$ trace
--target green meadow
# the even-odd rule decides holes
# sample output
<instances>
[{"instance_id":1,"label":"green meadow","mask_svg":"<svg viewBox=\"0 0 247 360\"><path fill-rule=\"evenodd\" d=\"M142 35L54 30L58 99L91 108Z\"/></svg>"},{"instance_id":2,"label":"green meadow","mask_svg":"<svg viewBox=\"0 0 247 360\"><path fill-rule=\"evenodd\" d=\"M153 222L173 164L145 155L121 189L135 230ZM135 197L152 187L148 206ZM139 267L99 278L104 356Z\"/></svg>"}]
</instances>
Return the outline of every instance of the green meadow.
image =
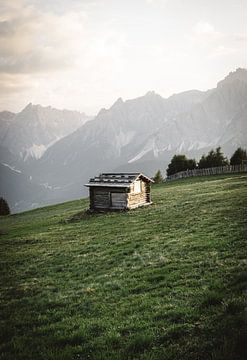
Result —
<instances>
[{"instance_id":1,"label":"green meadow","mask_svg":"<svg viewBox=\"0 0 247 360\"><path fill-rule=\"evenodd\" d=\"M204 360L247 360L246 301L247 285L247 174L238 174L181 180L152 186L153 205L126 212L116 212L91 215L84 213L88 206L88 199L70 202L0 218L0 265L1 269L0 284L0 359L32 360L97 359Z\"/></svg>"}]
</instances>

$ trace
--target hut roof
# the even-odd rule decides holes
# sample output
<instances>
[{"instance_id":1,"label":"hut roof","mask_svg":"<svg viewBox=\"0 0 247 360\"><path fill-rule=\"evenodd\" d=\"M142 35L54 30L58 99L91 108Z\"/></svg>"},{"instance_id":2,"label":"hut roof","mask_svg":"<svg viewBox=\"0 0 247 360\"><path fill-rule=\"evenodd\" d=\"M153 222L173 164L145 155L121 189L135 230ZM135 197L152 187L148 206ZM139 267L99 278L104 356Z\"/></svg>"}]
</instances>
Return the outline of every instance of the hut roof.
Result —
<instances>
[{"instance_id":1,"label":"hut roof","mask_svg":"<svg viewBox=\"0 0 247 360\"><path fill-rule=\"evenodd\" d=\"M135 181L139 179L141 179L147 182L153 182L153 180L141 173L103 173L98 176L90 179L88 183L84 185L88 187L94 186L115 187L128 187Z\"/></svg>"}]
</instances>

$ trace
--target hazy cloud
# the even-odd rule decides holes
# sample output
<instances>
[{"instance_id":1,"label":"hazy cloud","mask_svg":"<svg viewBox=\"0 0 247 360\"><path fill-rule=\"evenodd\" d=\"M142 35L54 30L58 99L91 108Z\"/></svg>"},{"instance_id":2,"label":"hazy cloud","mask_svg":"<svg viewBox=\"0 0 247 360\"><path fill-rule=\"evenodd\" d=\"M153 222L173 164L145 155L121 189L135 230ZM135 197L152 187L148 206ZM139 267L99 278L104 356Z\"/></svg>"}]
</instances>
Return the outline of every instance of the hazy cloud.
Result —
<instances>
[{"instance_id":1,"label":"hazy cloud","mask_svg":"<svg viewBox=\"0 0 247 360\"><path fill-rule=\"evenodd\" d=\"M207 22L203 21L199 21L194 27L194 30L197 34L201 35L207 34L205 35L212 34L216 34L215 29L213 25Z\"/></svg>"},{"instance_id":2,"label":"hazy cloud","mask_svg":"<svg viewBox=\"0 0 247 360\"><path fill-rule=\"evenodd\" d=\"M129 98L139 96L152 88L166 97L172 93L192 88L208 88L234 68L247 66L247 29L246 20L243 15L247 5L243 0L211 2L189 0L185 2L178 0L82 0L1 0L0 5L0 87L1 97L0 106L4 109L17 110L30 101L60 107L73 108L95 113L100 107L108 107L117 97Z\"/></svg>"},{"instance_id":3,"label":"hazy cloud","mask_svg":"<svg viewBox=\"0 0 247 360\"><path fill-rule=\"evenodd\" d=\"M67 14L59 15L43 12L35 8L26 2L20 1L22 5L21 9L18 2L10 1L10 8L5 3L0 9L1 13L0 30L0 71L8 73L17 72L36 72L53 70L58 70L73 64L73 39L76 35L81 36L82 42L84 13L82 12L78 14L72 12Z\"/></svg>"}]
</instances>

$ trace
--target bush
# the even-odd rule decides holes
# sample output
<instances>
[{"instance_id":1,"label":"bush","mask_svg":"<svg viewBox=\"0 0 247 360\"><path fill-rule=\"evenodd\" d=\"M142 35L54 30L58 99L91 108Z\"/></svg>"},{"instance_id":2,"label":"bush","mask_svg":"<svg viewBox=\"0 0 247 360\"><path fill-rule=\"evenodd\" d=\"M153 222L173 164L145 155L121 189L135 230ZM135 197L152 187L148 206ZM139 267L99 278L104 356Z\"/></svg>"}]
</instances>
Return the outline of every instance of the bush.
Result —
<instances>
[{"instance_id":1,"label":"bush","mask_svg":"<svg viewBox=\"0 0 247 360\"><path fill-rule=\"evenodd\" d=\"M0 201L0 216L2 216L9 215L10 213L10 211L7 201L3 198L1 196Z\"/></svg>"}]
</instances>

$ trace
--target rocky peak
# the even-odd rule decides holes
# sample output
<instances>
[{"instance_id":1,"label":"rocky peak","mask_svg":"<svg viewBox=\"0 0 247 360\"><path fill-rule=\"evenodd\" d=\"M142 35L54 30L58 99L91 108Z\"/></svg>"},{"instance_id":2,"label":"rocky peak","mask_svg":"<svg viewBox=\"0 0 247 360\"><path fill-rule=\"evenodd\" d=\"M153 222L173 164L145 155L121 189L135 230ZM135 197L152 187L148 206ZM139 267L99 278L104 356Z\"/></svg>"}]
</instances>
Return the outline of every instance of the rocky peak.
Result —
<instances>
[{"instance_id":1,"label":"rocky peak","mask_svg":"<svg viewBox=\"0 0 247 360\"><path fill-rule=\"evenodd\" d=\"M120 97L119 97L112 106L111 109L115 108L119 108L118 107L123 105L124 103L123 99Z\"/></svg>"},{"instance_id":2,"label":"rocky peak","mask_svg":"<svg viewBox=\"0 0 247 360\"><path fill-rule=\"evenodd\" d=\"M239 82L243 82L247 84L247 69L241 68L239 68L234 71L229 73L222 81L218 82L217 86L218 88L227 85L232 84L232 83L237 81Z\"/></svg>"}]
</instances>

